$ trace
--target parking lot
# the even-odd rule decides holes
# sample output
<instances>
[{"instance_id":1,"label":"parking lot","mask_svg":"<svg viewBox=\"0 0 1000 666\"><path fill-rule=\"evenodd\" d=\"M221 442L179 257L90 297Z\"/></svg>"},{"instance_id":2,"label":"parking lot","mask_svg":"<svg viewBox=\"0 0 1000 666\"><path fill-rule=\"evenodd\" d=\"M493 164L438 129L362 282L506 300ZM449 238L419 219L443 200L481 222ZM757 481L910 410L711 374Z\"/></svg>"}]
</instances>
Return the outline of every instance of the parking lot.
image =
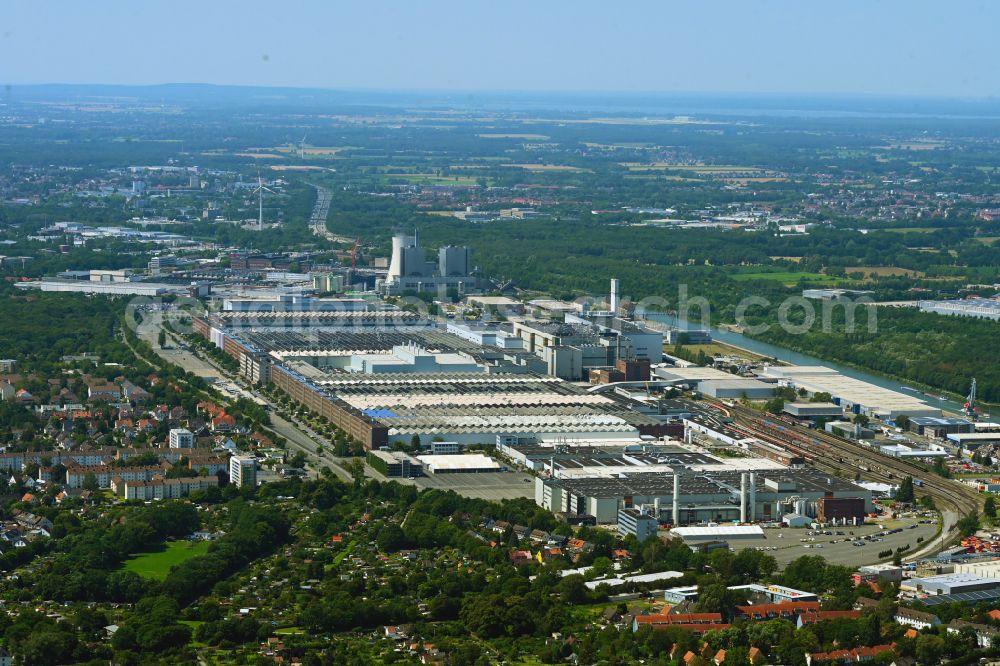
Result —
<instances>
[{"instance_id":1,"label":"parking lot","mask_svg":"<svg viewBox=\"0 0 1000 666\"><path fill-rule=\"evenodd\" d=\"M807 528L764 528L765 538L730 542L730 547L735 550L747 548L764 548L782 566L803 555L821 555L831 563L854 567L886 561L891 558L878 558L879 552L910 545L909 553L919 549L918 538L929 540L937 533L936 521L921 524L917 518L900 518L856 527L846 526L823 530L832 534L819 533ZM902 531L894 533L888 533L897 529ZM905 561L907 552L902 554ZM863 540L866 535L871 540Z\"/></svg>"},{"instance_id":2,"label":"parking lot","mask_svg":"<svg viewBox=\"0 0 1000 666\"><path fill-rule=\"evenodd\" d=\"M422 476L412 479L392 479L402 483L415 485L421 489L435 488L454 491L459 494L467 497L497 501L504 499L527 498L534 498L534 478L527 474L516 472L488 472L486 473L454 473Z\"/></svg>"}]
</instances>

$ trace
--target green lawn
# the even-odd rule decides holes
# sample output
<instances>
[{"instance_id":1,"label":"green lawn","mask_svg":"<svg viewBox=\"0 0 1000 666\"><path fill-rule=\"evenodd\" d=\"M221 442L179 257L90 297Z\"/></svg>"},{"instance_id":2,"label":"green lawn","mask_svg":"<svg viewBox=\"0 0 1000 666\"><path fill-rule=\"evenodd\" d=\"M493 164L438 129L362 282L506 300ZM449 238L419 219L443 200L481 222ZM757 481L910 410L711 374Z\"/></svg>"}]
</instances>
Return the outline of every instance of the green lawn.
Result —
<instances>
[{"instance_id":1,"label":"green lawn","mask_svg":"<svg viewBox=\"0 0 1000 666\"><path fill-rule=\"evenodd\" d=\"M164 550L156 552L139 554L131 557L124 564L124 568L143 577L162 581L166 578L171 568L191 558L207 553L209 546L207 541L190 542L186 541L172 541L165 544Z\"/></svg>"}]
</instances>

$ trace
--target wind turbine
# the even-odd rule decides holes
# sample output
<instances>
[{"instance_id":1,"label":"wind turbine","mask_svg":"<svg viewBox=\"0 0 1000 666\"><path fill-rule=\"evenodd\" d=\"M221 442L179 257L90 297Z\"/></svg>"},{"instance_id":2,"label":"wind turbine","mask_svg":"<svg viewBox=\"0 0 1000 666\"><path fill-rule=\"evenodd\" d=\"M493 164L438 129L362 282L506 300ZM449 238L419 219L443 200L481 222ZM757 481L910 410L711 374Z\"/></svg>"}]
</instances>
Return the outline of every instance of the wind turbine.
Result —
<instances>
[{"instance_id":1,"label":"wind turbine","mask_svg":"<svg viewBox=\"0 0 1000 666\"><path fill-rule=\"evenodd\" d=\"M258 230L263 230L263 192L266 191L273 194L277 194L274 191L264 186L261 178L258 172L258 187L253 191L259 195L259 207Z\"/></svg>"},{"instance_id":2,"label":"wind turbine","mask_svg":"<svg viewBox=\"0 0 1000 666\"><path fill-rule=\"evenodd\" d=\"M299 144L299 154L300 160L304 160L304 155L306 135L304 134Z\"/></svg>"}]
</instances>

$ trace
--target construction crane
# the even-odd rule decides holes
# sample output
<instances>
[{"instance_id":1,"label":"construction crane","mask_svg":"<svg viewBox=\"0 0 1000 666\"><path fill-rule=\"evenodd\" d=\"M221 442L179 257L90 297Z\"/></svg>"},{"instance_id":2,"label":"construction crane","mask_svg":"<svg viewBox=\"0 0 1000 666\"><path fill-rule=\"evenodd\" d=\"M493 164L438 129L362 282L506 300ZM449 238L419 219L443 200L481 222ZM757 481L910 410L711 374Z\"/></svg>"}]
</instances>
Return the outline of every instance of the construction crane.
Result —
<instances>
[{"instance_id":1,"label":"construction crane","mask_svg":"<svg viewBox=\"0 0 1000 666\"><path fill-rule=\"evenodd\" d=\"M972 419L975 420L977 414L976 411L976 404L977 382L974 377L972 380L970 392L966 399L964 406L965 411L967 416Z\"/></svg>"}]
</instances>

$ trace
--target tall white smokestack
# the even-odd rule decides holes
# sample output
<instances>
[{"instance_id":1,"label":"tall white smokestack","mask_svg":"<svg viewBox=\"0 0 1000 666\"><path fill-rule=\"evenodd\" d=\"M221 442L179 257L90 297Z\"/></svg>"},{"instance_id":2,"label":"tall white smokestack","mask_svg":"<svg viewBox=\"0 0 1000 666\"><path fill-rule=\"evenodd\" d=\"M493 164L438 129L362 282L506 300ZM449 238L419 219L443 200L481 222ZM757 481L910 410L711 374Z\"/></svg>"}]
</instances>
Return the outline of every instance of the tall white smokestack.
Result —
<instances>
[{"instance_id":1,"label":"tall white smokestack","mask_svg":"<svg viewBox=\"0 0 1000 666\"><path fill-rule=\"evenodd\" d=\"M749 477L748 506L748 521L751 522L755 520L756 502L756 475L750 472Z\"/></svg>"},{"instance_id":2,"label":"tall white smokestack","mask_svg":"<svg viewBox=\"0 0 1000 666\"><path fill-rule=\"evenodd\" d=\"M618 314L619 306L619 280L616 278L612 278L610 282L610 289L609 308L613 316Z\"/></svg>"},{"instance_id":3,"label":"tall white smokestack","mask_svg":"<svg viewBox=\"0 0 1000 666\"><path fill-rule=\"evenodd\" d=\"M675 527L679 525L679 475L674 473L673 480L672 513L672 525Z\"/></svg>"},{"instance_id":4,"label":"tall white smokestack","mask_svg":"<svg viewBox=\"0 0 1000 666\"><path fill-rule=\"evenodd\" d=\"M747 491L748 475L742 472L741 477L740 504L740 523L747 523Z\"/></svg>"}]
</instances>

